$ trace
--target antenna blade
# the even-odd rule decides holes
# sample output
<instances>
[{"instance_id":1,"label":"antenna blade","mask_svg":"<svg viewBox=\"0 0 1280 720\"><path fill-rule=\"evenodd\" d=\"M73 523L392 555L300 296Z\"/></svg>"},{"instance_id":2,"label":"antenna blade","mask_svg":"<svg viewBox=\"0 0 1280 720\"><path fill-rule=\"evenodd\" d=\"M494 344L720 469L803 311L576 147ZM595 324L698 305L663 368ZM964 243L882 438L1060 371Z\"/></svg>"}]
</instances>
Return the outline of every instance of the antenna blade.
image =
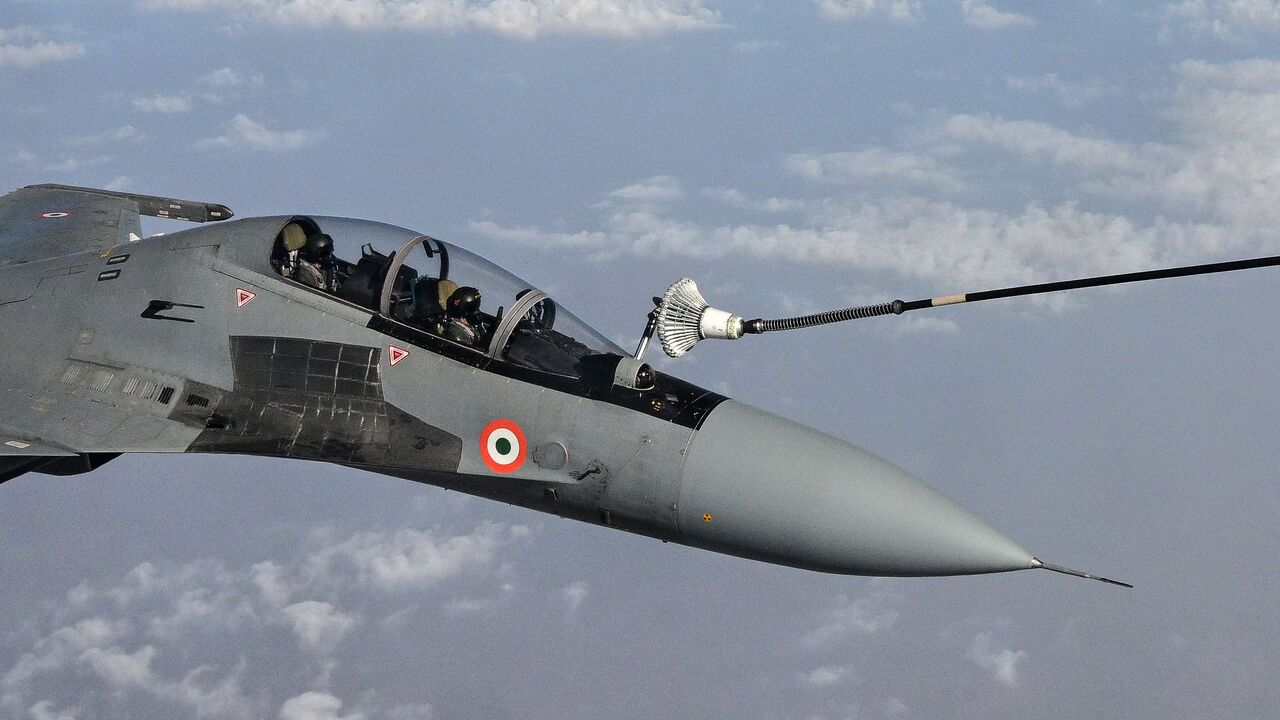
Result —
<instances>
[{"instance_id":1,"label":"antenna blade","mask_svg":"<svg viewBox=\"0 0 1280 720\"><path fill-rule=\"evenodd\" d=\"M1120 581L1087 573L1062 566L1043 562L1037 558L1033 558L1033 566L1055 572L1076 577L1094 580L1126 588L1133 589L1134 585Z\"/></svg>"}]
</instances>

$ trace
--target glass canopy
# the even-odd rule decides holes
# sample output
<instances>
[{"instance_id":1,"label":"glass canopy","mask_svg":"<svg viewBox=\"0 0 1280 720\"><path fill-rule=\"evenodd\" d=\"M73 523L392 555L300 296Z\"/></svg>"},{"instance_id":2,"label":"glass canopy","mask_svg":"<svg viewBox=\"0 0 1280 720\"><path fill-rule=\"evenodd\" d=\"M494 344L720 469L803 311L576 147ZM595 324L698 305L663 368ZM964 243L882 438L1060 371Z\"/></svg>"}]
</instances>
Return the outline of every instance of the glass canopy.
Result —
<instances>
[{"instance_id":1,"label":"glass canopy","mask_svg":"<svg viewBox=\"0 0 1280 720\"><path fill-rule=\"evenodd\" d=\"M627 353L529 283L473 252L406 229L381 223L333 217L295 218L278 236L272 257L273 265L284 276L417 329L499 360L545 372L577 377L583 373L582 360L590 356L609 353L623 356ZM314 239L319 233L331 237L332 252L325 251L326 243Z\"/></svg>"}]
</instances>

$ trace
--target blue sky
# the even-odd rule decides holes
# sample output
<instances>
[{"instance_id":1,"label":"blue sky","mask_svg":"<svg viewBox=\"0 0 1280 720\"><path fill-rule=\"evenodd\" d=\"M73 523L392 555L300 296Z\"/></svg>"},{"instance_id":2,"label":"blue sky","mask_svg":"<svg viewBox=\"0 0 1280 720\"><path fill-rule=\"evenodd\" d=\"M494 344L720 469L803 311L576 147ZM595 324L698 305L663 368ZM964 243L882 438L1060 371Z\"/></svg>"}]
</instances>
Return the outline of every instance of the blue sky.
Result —
<instances>
[{"instance_id":1,"label":"blue sky","mask_svg":"<svg viewBox=\"0 0 1280 720\"><path fill-rule=\"evenodd\" d=\"M1039 572L966 579L884 580L816 575L676 547L398 481L320 465L218 457L125 457L86 477L21 477L0 487L0 714L32 720L145 716L359 720L491 717L1011 718L1081 716L1257 718L1280 706L1276 578L1265 570L1280 551L1277 428L1279 335L1270 311L1280 280L1266 270L1027 301L1001 301L699 348L663 369L870 448L957 499L1041 557L1135 582L1132 593ZM383 219L462 244L526 277L624 346L633 346L652 296L683 275L694 277L714 304L755 317L1280 251L1280 4L1264 0L1103 3L840 0L776 4L703 0L132 0L97 2L0 1L0 179L7 188L53 181L223 202L242 215L306 212Z\"/></svg>"}]
</instances>

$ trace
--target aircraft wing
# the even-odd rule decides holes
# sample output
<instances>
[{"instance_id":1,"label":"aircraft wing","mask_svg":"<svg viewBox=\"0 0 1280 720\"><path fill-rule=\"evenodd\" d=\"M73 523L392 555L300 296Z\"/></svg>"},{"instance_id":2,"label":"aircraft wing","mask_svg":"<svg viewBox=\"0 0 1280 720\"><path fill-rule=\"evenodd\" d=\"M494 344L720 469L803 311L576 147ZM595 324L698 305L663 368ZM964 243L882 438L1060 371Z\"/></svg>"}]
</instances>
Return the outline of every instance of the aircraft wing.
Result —
<instances>
[{"instance_id":1,"label":"aircraft wing","mask_svg":"<svg viewBox=\"0 0 1280 720\"><path fill-rule=\"evenodd\" d=\"M227 219L234 214L223 205L71 186L46 184L25 187L0 198L0 267L93 250L104 251L140 238L141 233L140 215L203 222Z\"/></svg>"},{"instance_id":2,"label":"aircraft wing","mask_svg":"<svg viewBox=\"0 0 1280 720\"><path fill-rule=\"evenodd\" d=\"M14 439L6 434L4 430L0 429L0 483L38 469L60 458L67 457L74 457L76 454L66 450L31 441Z\"/></svg>"}]
</instances>

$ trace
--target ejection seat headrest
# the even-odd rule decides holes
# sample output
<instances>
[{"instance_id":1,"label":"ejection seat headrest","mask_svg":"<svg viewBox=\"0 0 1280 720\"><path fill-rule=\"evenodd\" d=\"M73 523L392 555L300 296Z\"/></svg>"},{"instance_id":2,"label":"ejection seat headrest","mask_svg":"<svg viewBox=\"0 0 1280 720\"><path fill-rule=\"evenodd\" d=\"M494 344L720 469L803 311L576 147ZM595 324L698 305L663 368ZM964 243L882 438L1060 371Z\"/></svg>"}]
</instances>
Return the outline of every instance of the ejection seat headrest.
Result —
<instances>
[{"instance_id":1,"label":"ejection seat headrest","mask_svg":"<svg viewBox=\"0 0 1280 720\"><path fill-rule=\"evenodd\" d=\"M293 252L301 249L306 244L307 236L305 229L296 222L289 222L282 230L280 234L282 244L286 252Z\"/></svg>"}]
</instances>

